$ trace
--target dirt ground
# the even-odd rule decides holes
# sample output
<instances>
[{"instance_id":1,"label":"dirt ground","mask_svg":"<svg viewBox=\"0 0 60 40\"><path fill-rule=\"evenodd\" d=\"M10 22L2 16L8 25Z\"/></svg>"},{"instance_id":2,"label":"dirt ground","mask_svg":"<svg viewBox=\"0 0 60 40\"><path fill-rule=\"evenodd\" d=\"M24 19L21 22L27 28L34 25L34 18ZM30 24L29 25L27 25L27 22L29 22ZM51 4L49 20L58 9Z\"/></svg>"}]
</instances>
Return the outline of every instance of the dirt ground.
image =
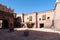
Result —
<instances>
[{"instance_id":1,"label":"dirt ground","mask_svg":"<svg viewBox=\"0 0 60 40\"><path fill-rule=\"evenodd\" d=\"M29 30L29 35L28 36L24 36L24 30L16 30L13 32L9 32L8 29L0 29L0 40L60 40L60 34L58 33L46 32L41 31Z\"/></svg>"}]
</instances>

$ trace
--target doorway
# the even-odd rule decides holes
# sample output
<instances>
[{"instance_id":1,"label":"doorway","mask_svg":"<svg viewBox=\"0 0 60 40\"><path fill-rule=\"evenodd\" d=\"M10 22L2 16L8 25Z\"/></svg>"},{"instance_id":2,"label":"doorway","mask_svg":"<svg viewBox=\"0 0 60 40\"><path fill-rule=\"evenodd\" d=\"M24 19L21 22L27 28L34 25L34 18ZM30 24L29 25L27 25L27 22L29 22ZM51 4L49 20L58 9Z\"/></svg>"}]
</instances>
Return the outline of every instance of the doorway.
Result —
<instances>
[{"instance_id":1,"label":"doorway","mask_svg":"<svg viewBox=\"0 0 60 40\"><path fill-rule=\"evenodd\" d=\"M40 26L40 28L43 28L44 27L44 23L41 23Z\"/></svg>"},{"instance_id":2,"label":"doorway","mask_svg":"<svg viewBox=\"0 0 60 40\"><path fill-rule=\"evenodd\" d=\"M3 20L2 27L2 28L6 28L4 29L8 28L8 21L7 20Z\"/></svg>"},{"instance_id":3,"label":"doorway","mask_svg":"<svg viewBox=\"0 0 60 40\"><path fill-rule=\"evenodd\" d=\"M34 23L27 23L27 27L29 28L33 28L34 27Z\"/></svg>"}]
</instances>

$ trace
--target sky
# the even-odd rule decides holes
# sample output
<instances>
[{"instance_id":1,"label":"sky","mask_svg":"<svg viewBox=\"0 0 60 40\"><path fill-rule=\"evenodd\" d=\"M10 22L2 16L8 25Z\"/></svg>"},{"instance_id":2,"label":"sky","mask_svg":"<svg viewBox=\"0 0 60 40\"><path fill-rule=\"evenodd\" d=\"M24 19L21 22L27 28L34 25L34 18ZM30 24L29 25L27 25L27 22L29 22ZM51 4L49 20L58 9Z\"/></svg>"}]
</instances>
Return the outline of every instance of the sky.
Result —
<instances>
[{"instance_id":1,"label":"sky","mask_svg":"<svg viewBox=\"0 0 60 40\"><path fill-rule=\"evenodd\" d=\"M2 4L8 7L9 8L14 9L14 12L18 14L23 13L27 14L33 12L39 12L49 10L55 9L54 8L56 1L57 0L0 0L0 4Z\"/></svg>"}]
</instances>

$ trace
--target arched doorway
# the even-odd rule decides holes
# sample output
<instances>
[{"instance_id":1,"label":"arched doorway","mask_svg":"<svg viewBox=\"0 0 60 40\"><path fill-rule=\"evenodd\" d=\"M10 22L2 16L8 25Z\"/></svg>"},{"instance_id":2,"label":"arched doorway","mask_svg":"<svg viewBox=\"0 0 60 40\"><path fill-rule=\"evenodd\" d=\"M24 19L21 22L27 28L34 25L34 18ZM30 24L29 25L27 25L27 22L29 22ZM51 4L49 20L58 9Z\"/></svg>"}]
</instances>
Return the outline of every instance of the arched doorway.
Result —
<instances>
[{"instance_id":1,"label":"arched doorway","mask_svg":"<svg viewBox=\"0 0 60 40\"><path fill-rule=\"evenodd\" d=\"M34 27L34 23L29 23L31 22L27 23L27 28L33 28Z\"/></svg>"},{"instance_id":2,"label":"arched doorway","mask_svg":"<svg viewBox=\"0 0 60 40\"><path fill-rule=\"evenodd\" d=\"M8 21L7 20L3 20L2 27L3 28L8 28Z\"/></svg>"}]
</instances>

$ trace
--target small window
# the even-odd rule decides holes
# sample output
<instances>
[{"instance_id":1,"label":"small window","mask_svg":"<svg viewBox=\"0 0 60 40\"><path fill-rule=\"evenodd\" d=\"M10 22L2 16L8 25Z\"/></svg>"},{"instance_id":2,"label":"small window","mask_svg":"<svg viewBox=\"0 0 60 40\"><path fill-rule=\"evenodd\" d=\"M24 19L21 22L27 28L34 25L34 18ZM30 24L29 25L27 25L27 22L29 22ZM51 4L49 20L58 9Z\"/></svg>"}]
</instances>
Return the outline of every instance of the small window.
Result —
<instances>
[{"instance_id":1,"label":"small window","mask_svg":"<svg viewBox=\"0 0 60 40\"><path fill-rule=\"evenodd\" d=\"M46 20L46 15L43 15L42 18L42 20Z\"/></svg>"},{"instance_id":2,"label":"small window","mask_svg":"<svg viewBox=\"0 0 60 40\"><path fill-rule=\"evenodd\" d=\"M50 19L50 17L47 17L47 19Z\"/></svg>"},{"instance_id":3,"label":"small window","mask_svg":"<svg viewBox=\"0 0 60 40\"><path fill-rule=\"evenodd\" d=\"M32 16L29 16L29 21L32 21Z\"/></svg>"},{"instance_id":4,"label":"small window","mask_svg":"<svg viewBox=\"0 0 60 40\"><path fill-rule=\"evenodd\" d=\"M27 19L29 19L28 17Z\"/></svg>"},{"instance_id":5,"label":"small window","mask_svg":"<svg viewBox=\"0 0 60 40\"><path fill-rule=\"evenodd\" d=\"M41 18L38 19L41 20Z\"/></svg>"}]
</instances>

